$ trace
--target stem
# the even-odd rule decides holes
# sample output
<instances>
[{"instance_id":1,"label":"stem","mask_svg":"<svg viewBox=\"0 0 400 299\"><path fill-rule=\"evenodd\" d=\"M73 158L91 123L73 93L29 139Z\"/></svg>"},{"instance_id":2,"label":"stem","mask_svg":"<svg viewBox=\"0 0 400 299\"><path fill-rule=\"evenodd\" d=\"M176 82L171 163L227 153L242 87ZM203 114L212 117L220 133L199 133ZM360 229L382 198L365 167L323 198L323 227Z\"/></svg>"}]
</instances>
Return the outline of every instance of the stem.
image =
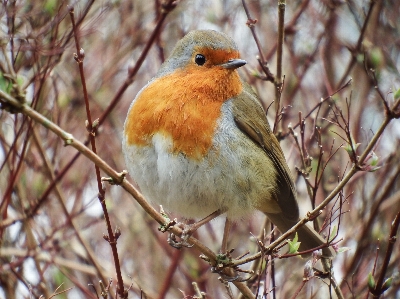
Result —
<instances>
[{"instance_id":1,"label":"stem","mask_svg":"<svg viewBox=\"0 0 400 299\"><path fill-rule=\"evenodd\" d=\"M400 223L400 211L399 211L396 216L393 222L392 223L388 246L386 252L382 267L380 273L379 277L376 283L373 294L374 298L378 298L383 294L384 290L382 290L382 288L384 281L385 276L390 260L391 256L396 240L396 236Z\"/></svg>"},{"instance_id":2,"label":"stem","mask_svg":"<svg viewBox=\"0 0 400 299\"><path fill-rule=\"evenodd\" d=\"M99 166L95 165L95 169L98 192L98 197L103 213L105 219L108 237L107 240L111 248L117 277L117 292L120 298L127 298L127 292L125 291L121 271L118 253L117 242L119 235L119 231L114 233L112 227L105 199L105 192L102 185ZM85 56L83 49L79 46L78 29L75 23L74 14L74 9L70 8L70 16L72 24L77 53L75 55L75 60L77 61L83 90L87 119L87 128L93 153L97 154L95 135L91 114L86 82L83 65L83 63Z\"/></svg>"},{"instance_id":3,"label":"stem","mask_svg":"<svg viewBox=\"0 0 400 299\"><path fill-rule=\"evenodd\" d=\"M278 123L281 107L282 83L282 68L283 52L284 30L284 20L286 4L286 0L278 0L278 31L277 54L277 67L275 81L275 108L276 114L274 128L273 130L275 134L278 130Z\"/></svg>"},{"instance_id":4,"label":"stem","mask_svg":"<svg viewBox=\"0 0 400 299\"><path fill-rule=\"evenodd\" d=\"M345 186L348 182L354 175L354 174L360 170L360 166L363 162L378 140L387 126L393 118L395 116L394 113L388 113L380 127L369 143L364 151L361 155L359 159L357 164L354 164L350 170L338 185L331 192L315 209L310 212L308 212L306 217L302 218L298 223L285 233L281 235L278 239L265 248L267 252L271 251L286 239L300 227L309 221L313 220L315 218L314 215L318 215L322 209L324 209L337 195ZM238 266L244 264L261 257L261 252L260 252L241 260L234 261L233 266ZM397 108L397 103L393 106Z\"/></svg>"},{"instance_id":5,"label":"stem","mask_svg":"<svg viewBox=\"0 0 400 299\"><path fill-rule=\"evenodd\" d=\"M165 9L161 9L161 14L153 31L149 39L135 65L128 73L128 76L125 81L119 89L107 108L99 118L99 125L101 125L105 120L121 99L123 94L133 81L135 76L139 70L147 55L150 49L160 32L163 24L167 16L172 10L176 5L175 0L169 0L168 3L164 4Z\"/></svg>"}]
</instances>

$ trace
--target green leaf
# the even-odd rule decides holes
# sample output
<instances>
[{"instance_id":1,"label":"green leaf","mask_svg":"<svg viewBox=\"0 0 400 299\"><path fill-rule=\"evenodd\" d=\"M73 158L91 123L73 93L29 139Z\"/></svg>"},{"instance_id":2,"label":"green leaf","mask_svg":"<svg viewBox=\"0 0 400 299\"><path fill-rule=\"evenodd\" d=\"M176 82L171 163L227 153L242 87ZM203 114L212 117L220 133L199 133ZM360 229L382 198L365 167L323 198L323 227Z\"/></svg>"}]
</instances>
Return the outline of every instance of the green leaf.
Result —
<instances>
[{"instance_id":1,"label":"green leaf","mask_svg":"<svg viewBox=\"0 0 400 299\"><path fill-rule=\"evenodd\" d=\"M371 155L372 155L370 165L372 166L376 166L378 164L379 158L372 150Z\"/></svg>"},{"instance_id":2,"label":"green leaf","mask_svg":"<svg viewBox=\"0 0 400 299\"><path fill-rule=\"evenodd\" d=\"M395 91L394 95L394 99L396 100L400 98L400 89L399 89Z\"/></svg>"},{"instance_id":3,"label":"green leaf","mask_svg":"<svg viewBox=\"0 0 400 299\"><path fill-rule=\"evenodd\" d=\"M49 0L45 1L45 2L43 7L45 11L51 15L53 15L56 9L58 4L57 1L58 0Z\"/></svg>"},{"instance_id":4,"label":"green leaf","mask_svg":"<svg viewBox=\"0 0 400 299\"><path fill-rule=\"evenodd\" d=\"M55 282L55 286L56 288L60 287L61 288L57 291L61 291L67 288L66 286L65 286L68 281L68 279L61 271L57 270L56 271L52 276ZM56 296L57 299L66 299L67 297L67 293L62 293Z\"/></svg>"},{"instance_id":5,"label":"green leaf","mask_svg":"<svg viewBox=\"0 0 400 299\"><path fill-rule=\"evenodd\" d=\"M217 264L221 264L226 265L228 264L233 260L225 254L217 254L216 259Z\"/></svg>"},{"instance_id":6,"label":"green leaf","mask_svg":"<svg viewBox=\"0 0 400 299\"><path fill-rule=\"evenodd\" d=\"M368 275L368 286L370 290L374 290L376 285L376 283L373 276L371 272Z\"/></svg>"},{"instance_id":7,"label":"green leaf","mask_svg":"<svg viewBox=\"0 0 400 299\"><path fill-rule=\"evenodd\" d=\"M356 58L357 62L362 63L364 62L364 54L363 54L359 53L361 54L356 55Z\"/></svg>"},{"instance_id":8,"label":"green leaf","mask_svg":"<svg viewBox=\"0 0 400 299\"><path fill-rule=\"evenodd\" d=\"M381 166L377 167L374 168L369 170L369 172L374 172L381 168Z\"/></svg>"},{"instance_id":9,"label":"green leaf","mask_svg":"<svg viewBox=\"0 0 400 299\"><path fill-rule=\"evenodd\" d=\"M382 287L382 292L386 291L387 289L391 287L393 281L393 277L389 277L391 278L386 279Z\"/></svg>"},{"instance_id":10,"label":"green leaf","mask_svg":"<svg viewBox=\"0 0 400 299\"><path fill-rule=\"evenodd\" d=\"M293 240L288 240L288 245L289 247L288 254L293 254L298 252L299 247L301 243L302 242L298 242L298 235L296 231L295 238L294 236Z\"/></svg>"},{"instance_id":11,"label":"green leaf","mask_svg":"<svg viewBox=\"0 0 400 299\"><path fill-rule=\"evenodd\" d=\"M338 226L334 225L331 231L329 238L329 242L331 241L336 237L337 233L337 227Z\"/></svg>"},{"instance_id":12,"label":"green leaf","mask_svg":"<svg viewBox=\"0 0 400 299\"><path fill-rule=\"evenodd\" d=\"M4 74L0 72L0 89L7 93L10 93L11 87L12 86L10 80L4 77L3 75Z\"/></svg>"},{"instance_id":13,"label":"green leaf","mask_svg":"<svg viewBox=\"0 0 400 299\"><path fill-rule=\"evenodd\" d=\"M348 247L340 247L339 249L338 247L337 253L342 253L350 250L352 248Z\"/></svg>"},{"instance_id":14,"label":"green leaf","mask_svg":"<svg viewBox=\"0 0 400 299\"><path fill-rule=\"evenodd\" d=\"M361 143L356 143L353 137L351 135L350 137L350 143L348 143L342 146L342 148L344 148L349 154L350 156L353 152L353 148L354 150L355 151L356 151L358 147Z\"/></svg>"},{"instance_id":15,"label":"green leaf","mask_svg":"<svg viewBox=\"0 0 400 299\"><path fill-rule=\"evenodd\" d=\"M293 242L296 243L298 242L298 235L296 231L295 236L293 239Z\"/></svg>"},{"instance_id":16,"label":"green leaf","mask_svg":"<svg viewBox=\"0 0 400 299\"><path fill-rule=\"evenodd\" d=\"M372 64L372 67L376 69L377 68L378 68L382 65L384 61L384 57L382 52L379 47L375 47L371 50L370 55L370 60Z\"/></svg>"}]
</instances>

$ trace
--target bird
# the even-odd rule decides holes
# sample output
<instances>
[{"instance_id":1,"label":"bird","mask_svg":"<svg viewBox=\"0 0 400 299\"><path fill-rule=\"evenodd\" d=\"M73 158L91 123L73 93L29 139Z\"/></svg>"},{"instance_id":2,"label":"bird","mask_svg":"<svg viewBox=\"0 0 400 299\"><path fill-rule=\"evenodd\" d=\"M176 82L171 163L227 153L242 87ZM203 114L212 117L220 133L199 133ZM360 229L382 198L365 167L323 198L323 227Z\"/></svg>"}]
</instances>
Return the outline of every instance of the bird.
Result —
<instances>
[{"instance_id":1,"label":"bird","mask_svg":"<svg viewBox=\"0 0 400 299\"><path fill-rule=\"evenodd\" d=\"M225 212L227 219L234 221L249 217L256 211L262 211L283 234L299 221L299 208L294 182L281 147L270 127L265 112L255 91L239 76L238 69L247 63L241 58L237 45L228 35L214 30L192 30L178 41L170 56L162 64L158 72L138 93L130 105L124 125L122 149L128 171L144 196L154 203L187 219L206 218L210 215L217 216ZM297 230L301 251L309 250L328 243L309 225L304 225ZM330 247L323 247L322 254L326 257L332 257L335 251Z\"/></svg>"}]
</instances>

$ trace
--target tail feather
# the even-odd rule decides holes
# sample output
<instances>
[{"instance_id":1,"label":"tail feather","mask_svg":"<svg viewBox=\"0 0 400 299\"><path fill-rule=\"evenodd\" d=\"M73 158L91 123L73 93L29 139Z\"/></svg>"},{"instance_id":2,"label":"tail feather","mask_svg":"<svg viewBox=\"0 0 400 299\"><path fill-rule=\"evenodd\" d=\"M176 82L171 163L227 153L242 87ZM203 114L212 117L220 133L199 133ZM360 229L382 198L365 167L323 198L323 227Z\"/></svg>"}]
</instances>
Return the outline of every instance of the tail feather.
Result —
<instances>
[{"instance_id":1,"label":"tail feather","mask_svg":"<svg viewBox=\"0 0 400 299\"><path fill-rule=\"evenodd\" d=\"M315 230L311 228L307 225L304 225L297 230L299 243L301 242L300 246L299 251L304 251L312 249L320 246L326 243L326 242ZM268 217L277 227L281 233L285 233L299 221L295 221L285 218L282 213L277 214L265 213ZM324 247L322 251L323 256L328 258L335 256L335 251L330 247Z\"/></svg>"}]
</instances>

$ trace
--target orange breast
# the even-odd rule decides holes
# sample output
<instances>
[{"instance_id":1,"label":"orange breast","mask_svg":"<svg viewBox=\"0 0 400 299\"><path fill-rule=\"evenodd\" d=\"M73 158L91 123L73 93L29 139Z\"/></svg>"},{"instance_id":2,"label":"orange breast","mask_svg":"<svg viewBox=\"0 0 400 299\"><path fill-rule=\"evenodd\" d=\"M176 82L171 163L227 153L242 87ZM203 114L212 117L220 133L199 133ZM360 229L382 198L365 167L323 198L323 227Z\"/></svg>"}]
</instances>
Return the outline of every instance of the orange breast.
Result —
<instances>
[{"instance_id":1,"label":"orange breast","mask_svg":"<svg viewBox=\"0 0 400 299\"><path fill-rule=\"evenodd\" d=\"M202 158L210 149L217 122L220 115L223 102L239 94L242 90L242 85L237 70L229 70L216 66L208 68L191 66L155 80L140 93L129 113L125 129L128 144L132 144L145 146L149 144L153 135L159 133L171 138L173 142L171 152L176 154L183 153L187 156L198 160Z\"/></svg>"}]
</instances>

